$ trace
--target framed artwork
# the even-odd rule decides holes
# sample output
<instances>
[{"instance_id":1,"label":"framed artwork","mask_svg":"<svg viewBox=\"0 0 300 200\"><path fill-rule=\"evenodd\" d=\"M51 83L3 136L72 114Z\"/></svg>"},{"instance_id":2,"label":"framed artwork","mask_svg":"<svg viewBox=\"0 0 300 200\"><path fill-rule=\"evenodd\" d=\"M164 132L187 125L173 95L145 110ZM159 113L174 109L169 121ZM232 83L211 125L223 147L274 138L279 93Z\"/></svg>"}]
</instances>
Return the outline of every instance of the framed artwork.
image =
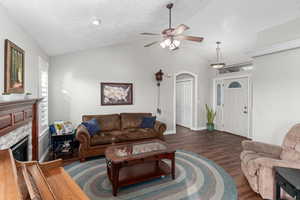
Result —
<instances>
[{"instance_id":1,"label":"framed artwork","mask_svg":"<svg viewBox=\"0 0 300 200\"><path fill-rule=\"evenodd\" d=\"M101 83L101 105L105 106L110 105L132 105L133 103L133 84L129 83Z\"/></svg>"},{"instance_id":2,"label":"framed artwork","mask_svg":"<svg viewBox=\"0 0 300 200\"><path fill-rule=\"evenodd\" d=\"M5 78L4 76L5 84L5 93L24 93L24 66L25 62L24 60L25 54L24 50L23 50L12 42L6 39L5 42Z\"/></svg>"}]
</instances>

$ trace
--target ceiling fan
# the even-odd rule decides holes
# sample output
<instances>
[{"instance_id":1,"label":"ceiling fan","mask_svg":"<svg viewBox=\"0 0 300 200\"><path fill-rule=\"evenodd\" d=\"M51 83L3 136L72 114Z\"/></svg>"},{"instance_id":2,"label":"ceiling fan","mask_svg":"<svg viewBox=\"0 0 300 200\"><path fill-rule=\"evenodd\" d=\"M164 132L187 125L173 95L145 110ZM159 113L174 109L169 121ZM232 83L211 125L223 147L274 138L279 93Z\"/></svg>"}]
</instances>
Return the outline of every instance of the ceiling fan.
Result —
<instances>
[{"instance_id":1,"label":"ceiling fan","mask_svg":"<svg viewBox=\"0 0 300 200\"><path fill-rule=\"evenodd\" d=\"M203 37L199 37L183 35L184 32L189 29L189 27L183 24L181 24L175 28L172 28L171 24L172 20L171 11L174 5L175 4L171 3L166 5L167 9L169 9L169 28L166 29L161 32L161 34L151 33L141 33L141 35L154 36L162 36L162 41L155 41L151 43L144 45L144 47L149 47L158 43L160 43L161 47L163 48L167 48L172 51L178 49L181 41L186 40L196 42L202 42L204 38Z\"/></svg>"}]
</instances>

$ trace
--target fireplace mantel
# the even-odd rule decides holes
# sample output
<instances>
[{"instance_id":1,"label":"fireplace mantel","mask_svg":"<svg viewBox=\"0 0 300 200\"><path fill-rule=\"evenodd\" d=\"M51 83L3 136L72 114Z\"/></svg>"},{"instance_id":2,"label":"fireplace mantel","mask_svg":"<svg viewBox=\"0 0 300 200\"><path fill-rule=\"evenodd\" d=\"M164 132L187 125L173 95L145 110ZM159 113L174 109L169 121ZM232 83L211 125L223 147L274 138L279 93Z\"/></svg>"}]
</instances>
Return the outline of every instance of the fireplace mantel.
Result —
<instances>
[{"instance_id":1,"label":"fireplace mantel","mask_svg":"<svg viewBox=\"0 0 300 200\"><path fill-rule=\"evenodd\" d=\"M41 99L36 98L34 99L28 99L13 101L0 101L0 137L7 134L12 131L31 122L32 122L32 159L34 160L38 160L38 103Z\"/></svg>"}]
</instances>

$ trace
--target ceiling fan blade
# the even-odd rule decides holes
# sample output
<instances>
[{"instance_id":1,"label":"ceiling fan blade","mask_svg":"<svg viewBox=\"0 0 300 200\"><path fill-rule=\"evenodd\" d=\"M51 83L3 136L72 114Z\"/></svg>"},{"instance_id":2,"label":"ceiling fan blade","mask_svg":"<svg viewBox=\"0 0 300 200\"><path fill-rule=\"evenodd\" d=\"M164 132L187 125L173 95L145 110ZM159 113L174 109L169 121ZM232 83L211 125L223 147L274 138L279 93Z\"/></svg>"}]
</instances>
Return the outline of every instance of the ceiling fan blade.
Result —
<instances>
[{"instance_id":1,"label":"ceiling fan blade","mask_svg":"<svg viewBox=\"0 0 300 200\"><path fill-rule=\"evenodd\" d=\"M152 33L139 33L142 35L156 36L160 36L160 34Z\"/></svg>"},{"instance_id":2,"label":"ceiling fan blade","mask_svg":"<svg viewBox=\"0 0 300 200\"><path fill-rule=\"evenodd\" d=\"M155 44L159 43L159 41L157 41L144 45L144 47L149 47Z\"/></svg>"},{"instance_id":3,"label":"ceiling fan blade","mask_svg":"<svg viewBox=\"0 0 300 200\"><path fill-rule=\"evenodd\" d=\"M175 39L184 40L192 41L197 42L201 42L205 39L202 37L190 36L180 35L178 36L176 36Z\"/></svg>"},{"instance_id":4,"label":"ceiling fan blade","mask_svg":"<svg viewBox=\"0 0 300 200\"><path fill-rule=\"evenodd\" d=\"M173 51L179 50L179 47L175 47L177 48L170 50Z\"/></svg>"},{"instance_id":5,"label":"ceiling fan blade","mask_svg":"<svg viewBox=\"0 0 300 200\"><path fill-rule=\"evenodd\" d=\"M175 28L172 32L172 35L177 35L181 34L185 31L191 28L189 28L189 27L183 24L181 24Z\"/></svg>"}]
</instances>

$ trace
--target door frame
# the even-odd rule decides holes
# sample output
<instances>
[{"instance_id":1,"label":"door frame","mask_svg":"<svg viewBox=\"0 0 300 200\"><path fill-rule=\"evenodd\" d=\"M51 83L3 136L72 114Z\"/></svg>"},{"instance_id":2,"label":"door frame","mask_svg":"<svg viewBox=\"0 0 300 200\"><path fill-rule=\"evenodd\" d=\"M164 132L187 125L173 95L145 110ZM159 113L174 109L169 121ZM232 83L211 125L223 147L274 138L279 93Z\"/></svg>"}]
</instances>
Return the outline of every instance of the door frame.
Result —
<instances>
[{"instance_id":1,"label":"door frame","mask_svg":"<svg viewBox=\"0 0 300 200\"><path fill-rule=\"evenodd\" d=\"M250 74L247 74L243 75L239 75L225 76L213 78L213 109L216 110L216 105L217 101L216 90L217 81L222 81L222 92L221 96L222 102L223 105L223 100L224 90L223 88L224 80L235 79L243 78L247 78L248 82L248 112L249 116L248 117L248 125L247 138L248 138L252 139L253 135L252 130L253 130L252 123L253 112L252 91L252 75ZM224 114L222 111L222 124L224 119L224 117L223 119ZM223 131L223 128L222 130L219 131Z\"/></svg>"},{"instance_id":2,"label":"door frame","mask_svg":"<svg viewBox=\"0 0 300 200\"><path fill-rule=\"evenodd\" d=\"M187 71L180 71L176 73L174 73L173 88L173 129L176 134L176 86L177 76L181 75L182 74L187 74L192 76L193 78L193 96L194 96L193 112L191 113L192 117L192 126L188 128L190 128L192 130L198 130L197 126L198 126L198 86L198 75L194 73Z\"/></svg>"},{"instance_id":3,"label":"door frame","mask_svg":"<svg viewBox=\"0 0 300 200\"><path fill-rule=\"evenodd\" d=\"M191 84L192 89L191 87L192 92L191 95L190 104L192 105L191 116L190 115L191 119L191 123L190 126L188 126L186 127L192 129L193 125L193 102L194 90L193 92L194 84L194 78L183 78L185 79L181 79L177 80L176 78L176 86L175 84L176 90L176 96L177 94L177 83L184 82L190 82ZM177 118L176 115L177 117L177 112L174 114L176 114L175 119ZM175 122L175 125L177 125L177 119ZM175 105L177 108L177 102L176 100L176 105Z\"/></svg>"}]
</instances>

